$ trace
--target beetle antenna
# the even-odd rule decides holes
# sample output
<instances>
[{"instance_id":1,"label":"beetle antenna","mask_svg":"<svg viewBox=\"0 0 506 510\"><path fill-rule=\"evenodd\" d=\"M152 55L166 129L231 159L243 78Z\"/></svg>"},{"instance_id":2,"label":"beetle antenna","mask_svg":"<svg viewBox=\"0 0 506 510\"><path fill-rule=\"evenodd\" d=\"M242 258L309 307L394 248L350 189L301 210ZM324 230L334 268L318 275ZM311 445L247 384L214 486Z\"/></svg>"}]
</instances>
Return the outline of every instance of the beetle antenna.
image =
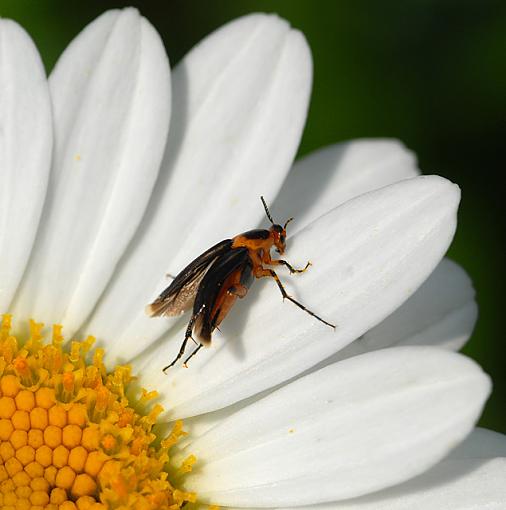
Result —
<instances>
[{"instance_id":1,"label":"beetle antenna","mask_svg":"<svg viewBox=\"0 0 506 510\"><path fill-rule=\"evenodd\" d=\"M272 218L266 203L263 196L260 197L264 207L266 214L268 218L271 222L273 225L274 223L274 222Z\"/></svg>"},{"instance_id":2,"label":"beetle antenna","mask_svg":"<svg viewBox=\"0 0 506 510\"><path fill-rule=\"evenodd\" d=\"M292 221L293 221L294 218L292 217L288 219L285 223L283 227L284 231L285 230L287 225Z\"/></svg>"}]
</instances>

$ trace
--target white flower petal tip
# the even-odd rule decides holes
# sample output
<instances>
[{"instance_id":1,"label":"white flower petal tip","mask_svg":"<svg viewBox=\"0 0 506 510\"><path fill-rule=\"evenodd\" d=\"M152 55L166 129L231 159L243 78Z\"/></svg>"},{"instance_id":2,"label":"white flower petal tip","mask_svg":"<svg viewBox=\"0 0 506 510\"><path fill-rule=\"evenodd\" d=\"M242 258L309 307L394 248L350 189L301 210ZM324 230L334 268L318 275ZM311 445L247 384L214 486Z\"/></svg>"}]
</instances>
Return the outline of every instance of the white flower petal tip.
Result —
<instances>
[{"instance_id":1,"label":"white flower petal tip","mask_svg":"<svg viewBox=\"0 0 506 510\"><path fill-rule=\"evenodd\" d=\"M312 68L309 49L302 35L276 16L252 15L228 24L205 39L186 56L173 72L174 109L163 168L145 222L141 225L137 243L133 244L115 279L107 290L87 329L101 339L115 339L116 343L108 345L109 357L133 357L165 332L174 322L168 319L154 320L144 315L144 309L167 285L166 273L176 273L202 252L217 242L254 227L265 217L259 196L266 195L269 200L278 192L295 156L305 120L310 93ZM121 310L117 308L118 299L122 304Z\"/></svg>"},{"instance_id":2,"label":"white flower petal tip","mask_svg":"<svg viewBox=\"0 0 506 510\"><path fill-rule=\"evenodd\" d=\"M439 463L423 474L397 486L365 496L344 501L322 504L317 506L293 507L299 510L446 510L503 510L506 506L506 436L484 429L475 429L461 444Z\"/></svg>"},{"instance_id":3,"label":"white flower petal tip","mask_svg":"<svg viewBox=\"0 0 506 510\"><path fill-rule=\"evenodd\" d=\"M10 20L0 19L0 167L1 175L0 198L0 314L7 311L23 273L34 241L46 191L49 174L52 146L52 121L50 99L44 68L36 48L27 33L17 24Z\"/></svg>"},{"instance_id":4,"label":"white flower petal tip","mask_svg":"<svg viewBox=\"0 0 506 510\"><path fill-rule=\"evenodd\" d=\"M213 428L187 447L199 460L199 470L187 479L185 488L197 491L202 500L226 506L246 506L267 507L312 504L355 497L397 484L420 474L439 461L471 431L490 392L490 380L474 362L459 354L429 347L412 346L387 349L361 355L327 367L299 379L241 410Z\"/></svg>"},{"instance_id":5,"label":"white flower petal tip","mask_svg":"<svg viewBox=\"0 0 506 510\"><path fill-rule=\"evenodd\" d=\"M258 283L221 326L221 334L214 335L212 347L193 358L189 370L174 366L167 376L162 373L163 361L174 356L184 335L183 329L173 336L173 340L157 346L149 352L143 353L135 363L135 370L144 374L147 383L163 392L172 410L171 417L189 417L222 408L290 379L332 355L376 325L398 308L424 281L439 262L447 249L455 231L459 188L446 180L435 176L425 176L406 180L360 196L343 204L298 233L290 242L287 251L288 260L299 266L309 259L314 264L307 272L297 277L282 276L289 291L310 309L338 327L334 331L287 302L283 302L273 281Z\"/></svg>"},{"instance_id":6,"label":"white flower petal tip","mask_svg":"<svg viewBox=\"0 0 506 510\"><path fill-rule=\"evenodd\" d=\"M51 183L36 244L16 301L15 313L21 316L32 316L46 323L62 322L67 335L72 335L89 314L107 283L143 215L159 170L168 131L170 111L170 74L168 62L161 40L152 26L133 9L106 12L83 30L64 52L49 79L54 108L55 142Z\"/></svg>"},{"instance_id":7,"label":"white flower petal tip","mask_svg":"<svg viewBox=\"0 0 506 510\"><path fill-rule=\"evenodd\" d=\"M327 364L366 352L396 345L429 345L457 351L462 348L472 334L478 315L478 309L475 299L475 292L470 278L460 266L448 259L443 259L426 281L400 308L371 330L324 362Z\"/></svg>"},{"instance_id":8,"label":"white flower petal tip","mask_svg":"<svg viewBox=\"0 0 506 510\"><path fill-rule=\"evenodd\" d=\"M388 185L401 180L414 177L420 174L417 164L416 156L399 141L392 139L358 139L325 147L307 155L295 163L271 209L274 218L281 220L293 216L294 220L290 225L290 235L342 203L362 194Z\"/></svg>"}]
</instances>

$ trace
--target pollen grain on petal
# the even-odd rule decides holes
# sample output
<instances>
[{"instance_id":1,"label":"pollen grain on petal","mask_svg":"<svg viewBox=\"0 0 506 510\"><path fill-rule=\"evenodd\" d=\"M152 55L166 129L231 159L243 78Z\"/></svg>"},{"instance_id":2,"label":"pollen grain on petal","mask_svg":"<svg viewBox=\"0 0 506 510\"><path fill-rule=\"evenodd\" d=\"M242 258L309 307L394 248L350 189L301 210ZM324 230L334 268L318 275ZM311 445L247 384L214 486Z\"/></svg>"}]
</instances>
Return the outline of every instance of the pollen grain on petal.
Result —
<instances>
[{"instance_id":1,"label":"pollen grain on petal","mask_svg":"<svg viewBox=\"0 0 506 510\"><path fill-rule=\"evenodd\" d=\"M158 394L144 390L136 401L127 398L126 390L133 377L129 366L119 366L107 374L103 361L104 349L91 350L95 338L89 337L83 342L73 340L66 350L60 324L53 326L51 342L45 342L43 324L29 321L30 336L24 342L11 334L11 315L4 315L0 325L0 507L18 509L30 508L93 510L113 508L166 509L177 510L187 503L196 501L196 494L180 490L168 478L169 451L185 433L182 422L176 422L170 434L157 445L153 427L163 409L157 404L150 403ZM190 471L197 459L192 454L173 472L176 480Z\"/></svg>"}]
</instances>

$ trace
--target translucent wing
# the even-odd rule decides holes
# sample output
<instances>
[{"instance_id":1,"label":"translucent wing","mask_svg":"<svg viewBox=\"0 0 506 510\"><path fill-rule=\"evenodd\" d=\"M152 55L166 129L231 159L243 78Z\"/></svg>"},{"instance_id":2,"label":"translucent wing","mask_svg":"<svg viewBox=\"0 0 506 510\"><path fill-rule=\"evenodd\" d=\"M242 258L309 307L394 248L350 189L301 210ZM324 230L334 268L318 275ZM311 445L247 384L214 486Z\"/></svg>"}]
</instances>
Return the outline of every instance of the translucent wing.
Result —
<instances>
[{"instance_id":1,"label":"translucent wing","mask_svg":"<svg viewBox=\"0 0 506 510\"><path fill-rule=\"evenodd\" d=\"M155 301L146 307L146 313L150 316L176 316L181 314L192 307L200 284L210 266L219 258L229 251L233 240L227 239L215 245L207 250L194 260L179 273L170 285L159 296Z\"/></svg>"}]
</instances>

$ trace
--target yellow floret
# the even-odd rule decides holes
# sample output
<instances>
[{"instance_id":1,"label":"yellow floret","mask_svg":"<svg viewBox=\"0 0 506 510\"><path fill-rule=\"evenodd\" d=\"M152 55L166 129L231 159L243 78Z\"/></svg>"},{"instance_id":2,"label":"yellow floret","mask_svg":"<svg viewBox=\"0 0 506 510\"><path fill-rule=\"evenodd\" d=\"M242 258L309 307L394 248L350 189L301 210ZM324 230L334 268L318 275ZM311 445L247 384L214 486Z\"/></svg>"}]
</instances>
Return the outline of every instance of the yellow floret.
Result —
<instances>
[{"instance_id":1,"label":"yellow floret","mask_svg":"<svg viewBox=\"0 0 506 510\"><path fill-rule=\"evenodd\" d=\"M33 508L30 501L26 498L19 498L18 496L15 507L16 510L30 510ZM45 510L51 510L46 507Z\"/></svg>"},{"instance_id":2,"label":"yellow floret","mask_svg":"<svg viewBox=\"0 0 506 510\"><path fill-rule=\"evenodd\" d=\"M9 440L13 430L12 422L8 419L3 418L1 419L0 420L0 439L1 441L5 441Z\"/></svg>"},{"instance_id":3,"label":"yellow floret","mask_svg":"<svg viewBox=\"0 0 506 510\"><path fill-rule=\"evenodd\" d=\"M35 404L35 398L33 392L26 390L22 390L17 393L15 400L17 409L29 412L34 408Z\"/></svg>"},{"instance_id":4,"label":"yellow floret","mask_svg":"<svg viewBox=\"0 0 506 510\"><path fill-rule=\"evenodd\" d=\"M85 406L81 404L76 403L68 410L67 417L69 424L78 425L80 428L84 427L87 421L87 414Z\"/></svg>"},{"instance_id":5,"label":"yellow floret","mask_svg":"<svg viewBox=\"0 0 506 510\"><path fill-rule=\"evenodd\" d=\"M0 418L10 419L16 410L15 400L11 397L4 396L0 398Z\"/></svg>"},{"instance_id":6,"label":"yellow floret","mask_svg":"<svg viewBox=\"0 0 506 510\"><path fill-rule=\"evenodd\" d=\"M82 496L77 499L76 503L78 510L89 510L95 502L95 499L89 496Z\"/></svg>"},{"instance_id":7,"label":"yellow floret","mask_svg":"<svg viewBox=\"0 0 506 510\"><path fill-rule=\"evenodd\" d=\"M68 459L69 455L69 451L65 446L61 445L60 445L53 450L53 459L52 461L53 465L59 468L66 466L67 464Z\"/></svg>"},{"instance_id":8,"label":"yellow floret","mask_svg":"<svg viewBox=\"0 0 506 510\"><path fill-rule=\"evenodd\" d=\"M129 367L118 367L108 375L103 364L104 350L96 349L88 363L88 355L94 339L90 337L83 342L71 341L69 350L65 350L60 326L54 326L52 343L43 344L43 325L30 321L30 338L23 344L10 335L11 316L4 316L0 329L0 510L98 510L135 508L141 510L178 510L187 502L196 502L196 494L174 489L164 469L169 460L168 450L185 434L180 421L176 422L170 434L155 448L153 429L162 406L149 404L158 393L144 390L135 406L126 398L126 387L132 380ZM196 458L190 455L175 471L178 477L191 470Z\"/></svg>"},{"instance_id":9,"label":"yellow floret","mask_svg":"<svg viewBox=\"0 0 506 510\"><path fill-rule=\"evenodd\" d=\"M70 501L67 500L59 506L58 510L78 510L77 507L74 502Z\"/></svg>"},{"instance_id":10,"label":"yellow floret","mask_svg":"<svg viewBox=\"0 0 506 510\"><path fill-rule=\"evenodd\" d=\"M117 446L117 442L115 437L111 434L106 434L106 435L102 437L102 439L100 443L102 447L105 451L110 451L116 448Z\"/></svg>"},{"instance_id":11,"label":"yellow floret","mask_svg":"<svg viewBox=\"0 0 506 510\"><path fill-rule=\"evenodd\" d=\"M82 435L82 445L89 451L95 450L99 447L100 437L100 431L96 428L88 427L83 430Z\"/></svg>"},{"instance_id":12,"label":"yellow floret","mask_svg":"<svg viewBox=\"0 0 506 510\"><path fill-rule=\"evenodd\" d=\"M49 409L48 416L49 424L57 427L62 428L67 424L67 414L64 408L57 404Z\"/></svg>"},{"instance_id":13,"label":"yellow floret","mask_svg":"<svg viewBox=\"0 0 506 510\"><path fill-rule=\"evenodd\" d=\"M16 396L20 388L20 382L18 378L14 375L4 375L0 380L0 388L2 395L8 397L12 397Z\"/></svg>"},{"instance_id":14,"label":"yellow floret","mask_svg":"<svg viewBox=\"0 0 506 510\"><path fill-rule=\"evenodd\" d=\"M37 449L35 453L35 459L41 466L46 467L50 466L52 462L52 454L53 450L47 445L43 445Z\"/></svg>"},{"instance_id":15,"label":"yellow floret","mask_svg":"<svg viewBox=\"0 0 506 510\"><path fill-rule=\"evenodd\" d=\"M71 494L77 498L81 496L90 496L96 493L97 487L97 483L92 477L87 474L78 474L75 479L71 489Z\"/></svg>"},{"instance_id":16,"label":"yellow floret","mask_svg":"<svg viewBox=\"0 0 506 510\"><path fill-rule=\"evenodd\" d=\"M42 430L34 429L33 426L33 421L32 423L32 427L28 433L28 444L31 446L35 449L36 449L43 445L44 443L43 433Z\"/></svg>"},{"instance_id":17,"label":"yellow floret","mask_svg":"<svg viewBox=\"0 0 506 510\"><path fill-rule=\"evenodd\" d=\"M99 451L91 451L88 455L85 465L85 472L94 477L98 475L102 468L105 462L108 458L103 452Z\"/></svg>"},{"instance_id":18,"label":"yellow floret","mask_svg":"<svg viewBox=\"0 0 506 510\"><path fill-rule=\"evenodd\" d=\"M0 487L0 491L4 494L15 491L15 485L12 479L10 478L9 478L1 482Z\"/></svg>"},{"instance_id":19,"label":"yellow floret","mask_svg":"<svg viewBox=\"0 0 506 510\"><path fill-rule=\"evenodd\" d=\"M38 406L46 410L51 408L56 402L55 396L55 392L53 388L45 387L41 387L43 388L38 389L35 394L37 407Z\"/></svg>"},{"instance_id":20,"label":"yellow floret","mask_svg":"<svg viewBox=\"0 0 506 510\"><path fill-rule=\"evenodd\" d=\"M67 500L67 493L64 489L60 488L56 487L58 488L53 488L50 495L50 501L52 504L59 505L61 504Z\"/></svg>"},{"instance_id":21,"label":"yellow floret","mask_svg":"<svg viewBox=\"0 0 506 510\"><path fill-rule=\"evenodd\" d=\"M9 440L12 445L14 448L16 450L24 446L28 443L28 434L26 431L22 430L14 430L11 434Z\"/></svg>"},{"instance_id":22,"label":"yellow floret","mask_svg":"<svg viewBox=\"0 0 506 510\"><path fill-rule=\"evenodd\" d=\"M30 411L30 421L32 429L38 429L44 431L48 425L48 413L46 409L40 406L38 406Z\"/></svg>"},{"instance_id":23,"label":"yellow floret","mask_svg":"<svg viewBox=\"0 0 506 510\"><path fill-rule=\"evenodd\" d=\"M56 487L59 487L65 489L70 489L74 482L76 475L72 468L68 466L64 466L57 471L55 482Z\"/></svg>"},{"instance_id":24,"label":"yellow floret","mask_svg":"<svg viewBox=\"0 0 506 510\"><path fill-rule=\"evenodd\" d=\"M31 479L29 475L24 471L21 471L14 475L13 480L14 483L17 488L21 487L28 486L30 485Z\"/></svg>"},{"instance_id":25,"label":"yellow floret","mask_svg":"<svg viewBox=\"0 0 506 510\"><path fill-rule=\"evenodd\" d=\"M27 445L25 445L17 450L16 453L16 457L20 462L24 467L34 461L35 457L35 451L31 446Z\"/></svg>"},{"instance_id":26,"label":"yellow floret","mask_svg":"<svg viewBox=\"0 0 506 510\"><path fill-rule=\"evenodd\" d=\"M45 491L47 492L50 487L49 483L45 478L41 477L37 477L33 479L32 480L30 484L30 485L33 491Z\"/></svg>"},{"instance_id":27,"label":"yellow floret","mask_svg":"<svg viewBox=\"0 0 506 510\"><path fill-rule=\"evenodd\" d=\"M11 457L5 462L5 466L6 470L10 477L12 479L15 474L23 470L23 466L20 461L16 458L15 457Z\"/></svg>"},{"instance_id":28,"label":"yellow floret","mask_svg":"<svg viewBox=\"0 0 506 510\"><path fill-rule=\"evenodd\" d=\"M44 431L44 440L45 444L51 448L55 448L61 444L62 438L62 429L55 425L49 425Z\"/></svg>"},{"instance_id":29,"label":"yellow floret","mask_svg":"<svg viewBox=\"0 0 506 510\"><path fill-rule=\"evenodd\" d=\"M5 493L3 498L4 500L4 505L6 506L13 505L13 507L16 503L17 499L15 492L8 492L6 493Z\"/></svg>"},{"instance_id":30,"label":"yellow floret","mask_svg":"<svg viewBox=\"0 0 506 510\"><path fill-rule=\"evenodd\" d=\"M35 461L27 465L24 469L32 478L42 477L44 474L44 470L43 466L39 463Z\"/></svg>"},{"instance_id":31,"label":"yellow floret","mask_svg":"<svg viewBox=\"0 0 506 510\"><path fill-rule=\"evenodd\" d=\"M32 492L32 491L31 487L27 486L16 487L16 495L21 499L29 499L29 497Z\"/></svg>"},{"instance_id":32,"label":"yellow floret","mask_svg":"<svg viewBox=\"0 0 506 510\"><path fill-rule=\"evenodd\" d=\"M50 465L44 469L43 474L44 478L48 481L49 485L54 487L56 484L56 477L58 470L55 466Z\"/></svg>"},{"instance_id":33,"label":"yellow floret","mask_svg":"<svg viewBox=\"0 0 506 510\"><path fill-rule=\"evenodd\" d=\"M75 472L79 473L83 471L87 460L88 454L87 450L82 446L77 446L71 450L69 456L68 460L68 464Z\"/></svg>"},{"instance_id":34,"label":"yellow floret","mask_svg":"<svg viewBox=\"0 0 506 510\"><path fill-rule=\"evenodd\" d=\"M31 495L30 496L30 500L33 506L34 505L38 505L43 506L48 504L49 502L49 495L44 491L33 491Z\"/></svg>"},{"instance_id":35,"label":"yellow floret","mask_svg":"<svg viewBox=\"0 0 506 510\"><path fill-rule=\"evenodd\" d=\"M71 448L78 446L81 442L82 432L81 428L77 425L73 424L69 424L63 428L62 442L66 447Z\"/></svg>"},{"instance_id":36,"label":"yellow floret","mask_svg":"<svg viewBox=\"0 0 506 510\"><path fill-rule=\"evenodd\" d=\"M0 457L5 461L6 461L15 455L15 451L12 445L8 442L2 442L0 445Z\"/></svg>"},{"instance_id":37,"label":"yellow floret","mask_svg":"<svg viewBox=\"0 0 506 510\"><path fill-rule=\"evenodd\" d=\"M21 410L16 410L12 416L11 421L15 429L27 431L30 430L30 421L29 412Z\"/></svg>"},{"instance_id":38,"label":"yellow floret","mask_svg":"<svg viewBox=\"0 0 506 510\"><path fill-rule=\"evenodd\" d=\"M24 498L22 499L18 498L17 502L16 503L16 510L32 510L33 507L29 499ZM46 507L44 510L52 510L46 506Z\"/></svg>"}]
</instances>

